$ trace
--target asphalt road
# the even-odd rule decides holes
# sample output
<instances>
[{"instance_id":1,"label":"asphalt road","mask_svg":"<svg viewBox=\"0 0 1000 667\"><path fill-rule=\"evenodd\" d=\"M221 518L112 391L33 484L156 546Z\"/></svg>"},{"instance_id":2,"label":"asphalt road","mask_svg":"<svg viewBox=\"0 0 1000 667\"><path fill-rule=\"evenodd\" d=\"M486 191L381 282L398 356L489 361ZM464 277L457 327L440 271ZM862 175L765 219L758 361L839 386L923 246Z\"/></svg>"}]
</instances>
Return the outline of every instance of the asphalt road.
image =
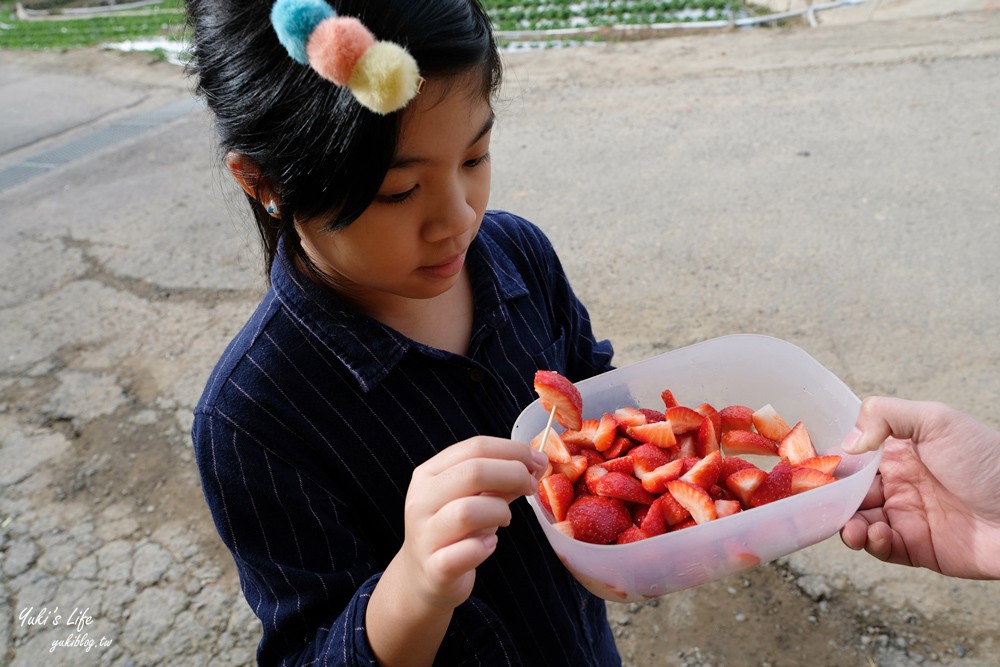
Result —
<instances>
[{"instance_id":1,"label":"asphalt road","mask_svg":"<svg viewBox=\"0 0 1000 667\"><path fill-rule=\"evenodd\" d=\"M1000 122L1000 12L988 1L955 13L949 2L920 2L909 16L887 1L888 16L857 7L812 29L751 30L511 55L493 148L493 207L512 210L540 224L550 235L600 335L614 340L620 365L708 338L739 332L767 333L800 345L862 396L877 393L947 401L998 427L1000 388ZM5 109L0 131L0 555L0 664L140 664L182 658L193 663L243 664L252 653L254 628L204 508L188 446L190 412L219 353L254 305L263 285L244 202L219 168L209 122L179 70L140 57L90 52L63 54L0 54L0 83ZM822 576L876 605L919 610L921 629L947 620L963 637L961 665L998 664L997 584L951 581L932 574L886 566L844 549L834 538L784 561L795 576ZM114 640L102 650L48 649L64 632L18 621L23 609L92 607L96 632ZM674 653L643 663L645 643L620 634L634 664L684 664ZM896 647L886 663L907 664L906 647ZM782 665L778 642L758 654ZM937 665L959 659L941 651Z\"/></svg>"}]
</instances>

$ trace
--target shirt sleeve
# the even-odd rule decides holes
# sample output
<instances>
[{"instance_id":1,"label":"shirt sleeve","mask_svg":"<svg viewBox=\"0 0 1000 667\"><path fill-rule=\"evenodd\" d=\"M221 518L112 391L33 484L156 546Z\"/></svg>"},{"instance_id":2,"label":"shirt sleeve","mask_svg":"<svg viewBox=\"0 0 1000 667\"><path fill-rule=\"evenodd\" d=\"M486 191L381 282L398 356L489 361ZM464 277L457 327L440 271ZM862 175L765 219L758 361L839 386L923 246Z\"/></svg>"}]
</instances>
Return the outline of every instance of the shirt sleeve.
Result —
<instances>
[{"instance_id":1,"label":"shirt sleeve","mask_svg":"<svg viewBox=\"0 0 1000 667\"><path fill-rule=\"evenodd\" d=\"M377 665L364 625L368 599L381 574L375 571L370 554L351 526L347 509L327 479L320 482L263 446L232 417L216 408L211 414L196 414L193 437L206 500L221 538L232 553L247 602L261 622L263 634L258 650L258 665L328 664L333 665Z\"/></svg>"}]
</instances>

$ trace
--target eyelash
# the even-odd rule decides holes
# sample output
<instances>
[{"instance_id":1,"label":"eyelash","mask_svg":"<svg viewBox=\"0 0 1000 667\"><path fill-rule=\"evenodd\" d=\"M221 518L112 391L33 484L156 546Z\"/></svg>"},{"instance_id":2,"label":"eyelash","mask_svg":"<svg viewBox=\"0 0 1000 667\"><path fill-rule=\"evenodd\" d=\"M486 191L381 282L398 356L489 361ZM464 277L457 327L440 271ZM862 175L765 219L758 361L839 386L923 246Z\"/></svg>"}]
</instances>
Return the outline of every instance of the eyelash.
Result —
<instances>
[{"instance_id":1,"label":"eyelash","mask_svg":"<svg viewBox=\"0 0 1000 667\"><path fill-rule=\"evenodd\" d=\"M417 189L417 185L409 190L402 193L386 195L378 195L377 199L382 203L390 205L399 205L405 203ZM490 161L491 154L488 152L479 157L465 162L463 166L471 169L482 166Z\"/></svg>"}]
</instances>

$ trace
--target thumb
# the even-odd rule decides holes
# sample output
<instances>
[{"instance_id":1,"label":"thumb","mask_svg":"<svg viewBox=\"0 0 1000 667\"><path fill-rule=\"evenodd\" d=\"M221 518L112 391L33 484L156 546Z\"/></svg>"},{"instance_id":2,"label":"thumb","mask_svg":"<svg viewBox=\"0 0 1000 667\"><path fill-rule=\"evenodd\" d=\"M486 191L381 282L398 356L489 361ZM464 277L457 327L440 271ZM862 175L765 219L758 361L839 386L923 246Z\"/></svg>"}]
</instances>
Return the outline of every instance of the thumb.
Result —
<instances>
[{"instance_id":1,"label":"thumb","mask_svg":"<svg viewBox=\"0 0 1000 667\"><path fill-rule=\"evenodd\" d=\"M920 402L897 398L874 396L863 400L855 427L842 443L843 450L850 454L857 454L878 449L887 438L891 437L902 440L910 439L918 432L925 417L926 407Z\"/></svg>"}]
</instances>

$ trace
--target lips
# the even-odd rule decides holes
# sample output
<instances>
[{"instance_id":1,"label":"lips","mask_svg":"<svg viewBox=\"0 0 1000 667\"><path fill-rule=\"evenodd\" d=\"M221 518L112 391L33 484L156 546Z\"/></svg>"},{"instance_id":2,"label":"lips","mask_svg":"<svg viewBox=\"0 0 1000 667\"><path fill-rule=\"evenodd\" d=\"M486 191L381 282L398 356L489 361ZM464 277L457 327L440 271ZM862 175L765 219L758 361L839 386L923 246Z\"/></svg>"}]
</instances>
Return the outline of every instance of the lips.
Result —
<instances>
[{"instance_id":1,"label":"lips","mask_svg":"<svg viewBox=\"0 0 1000 667\"><path fill-rule=\"evenodd\" d=\"M432 265L428 265L421 267L421 271L432 276L440 278L449 278L457 274L461 269L464 264L466 256L466 250L446 259L439 263Z\"/></svg>"}]
</instances>

